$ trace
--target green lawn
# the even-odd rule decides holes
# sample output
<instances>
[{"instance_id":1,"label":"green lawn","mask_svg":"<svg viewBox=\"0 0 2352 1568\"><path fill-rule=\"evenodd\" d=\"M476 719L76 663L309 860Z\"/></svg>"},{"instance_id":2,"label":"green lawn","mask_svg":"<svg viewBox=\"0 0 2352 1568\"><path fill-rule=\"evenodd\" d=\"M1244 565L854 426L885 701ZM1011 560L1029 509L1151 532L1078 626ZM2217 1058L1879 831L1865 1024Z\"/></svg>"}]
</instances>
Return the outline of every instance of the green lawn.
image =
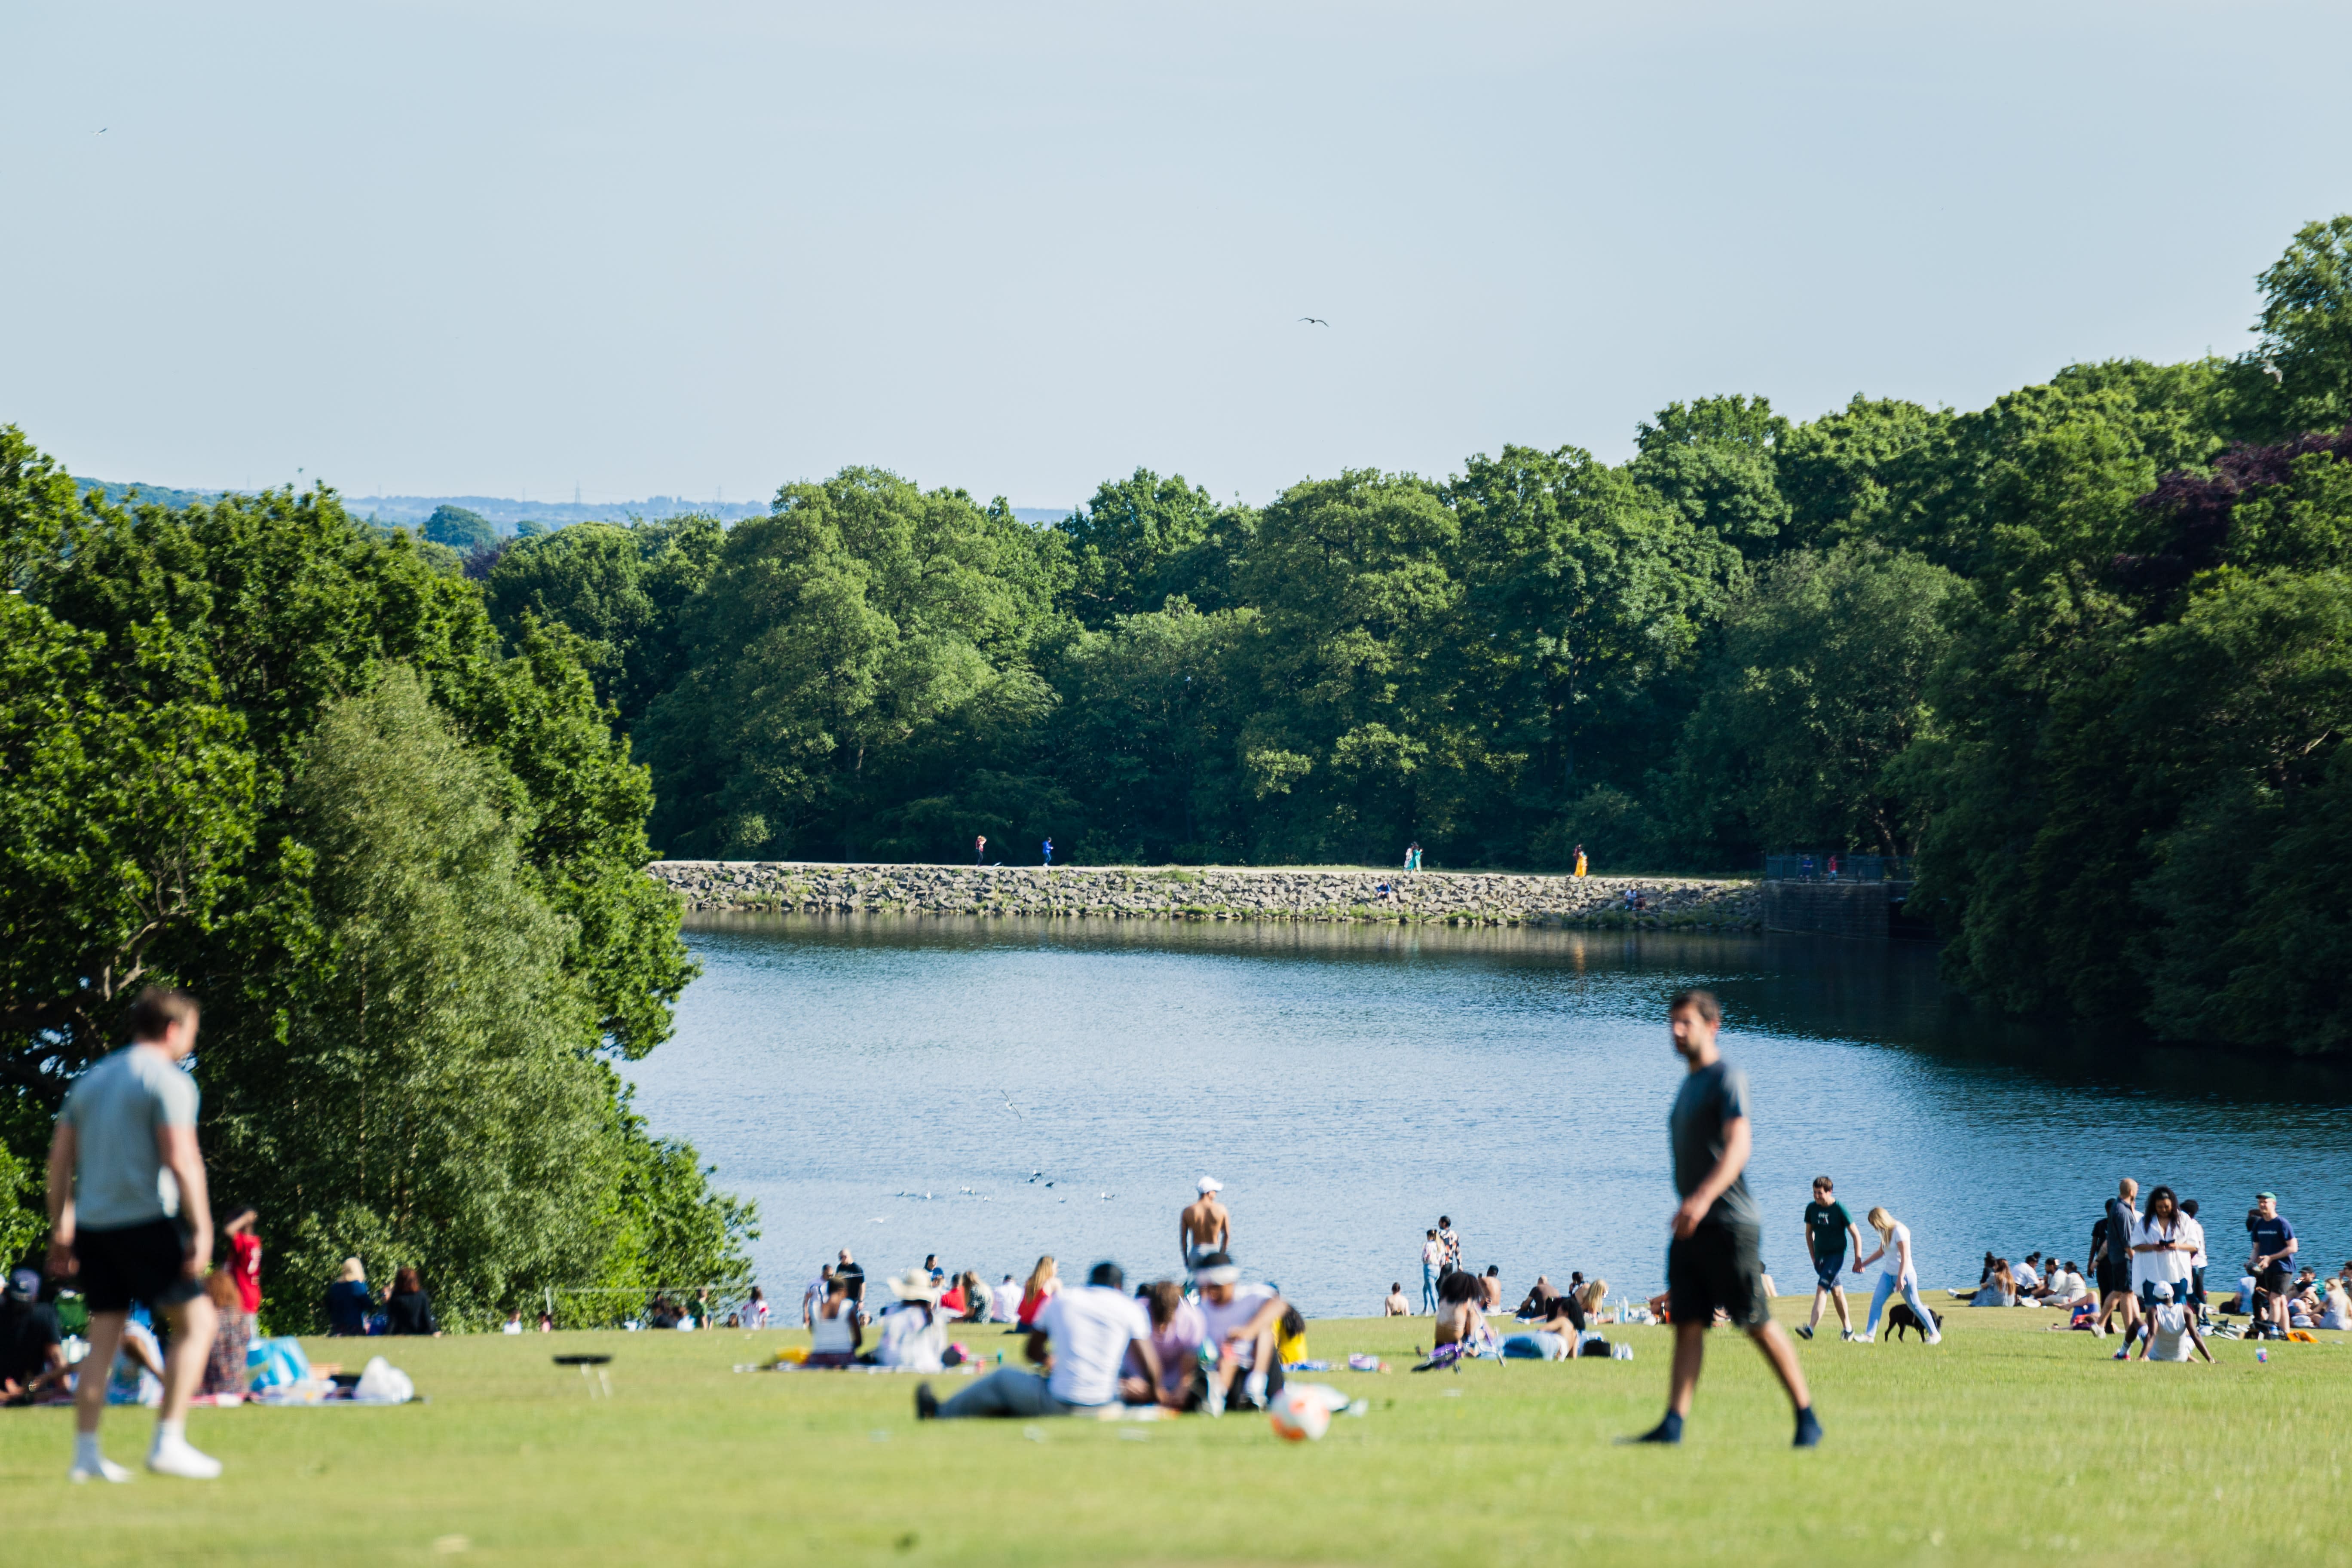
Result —
<instances>
[{"instance_id":1,"label":"green lawn","mask_svg":"<svg viewBox=\"0 0 2352 1568\"><path fill-rule=\"evenodd\" d=\"M1400 1370L1329 1377L1373 1404L1311 1447L1281 1444L1257 1415L1139 1426L1072 1421L916 1425L906 1376L730 1373L792 1337L720 1332L455 1338L393 1346L430 1403L392 1409L198 1410L190 1436L229 1466L221 1482L68 1487L69 1412L0 1411L0 1559L12 1563L295 1561L331 1565L443 1558L522 1562L1403 1563L1446 1564L1821 1561L2352 1563L2344 1450L2352 1433L2352 1347L2275 1345L2263 1365L2246 1342L2218 1342L2219 1367L2113 1363L2112 1342L2041 1331L2050 1313L1952 1311L1945 1345L1803 1346L1828 1439L1818 1452L1791 1452L1785 1405L1759 1357L1741 1337L1718 1331L1685 1444L1671 1452L1615 1446L1656 1418L1666 1376L1664 1330L1612 1329L1636 1347L1633 1362L1476 1364L1458 1374L1402 1371L1427 1321L1317 1322L1315 1354L1380 1352ZM614 1398L592 1400L553 1351L611 1350ZM152 1422L145 1411L111 1412L109 1455L135 1463ZM981 1330L990 1352L1019 1342ZM318 1341L321 1360L357 1347Z\"/></svg>"}]
</instances>

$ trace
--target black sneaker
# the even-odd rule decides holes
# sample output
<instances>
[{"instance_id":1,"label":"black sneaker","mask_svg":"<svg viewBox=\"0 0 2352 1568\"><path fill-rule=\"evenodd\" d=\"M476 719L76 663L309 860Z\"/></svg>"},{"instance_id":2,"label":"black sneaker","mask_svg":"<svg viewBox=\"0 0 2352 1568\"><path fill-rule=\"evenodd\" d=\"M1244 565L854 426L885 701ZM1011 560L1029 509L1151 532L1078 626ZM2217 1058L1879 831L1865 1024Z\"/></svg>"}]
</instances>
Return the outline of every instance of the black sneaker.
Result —
<instances>
[{"instance_id":1,"label":"black sneaker","mask_svg":"<svg viewBox=\"0 0 2352 1568\"><path fill-rule=\"evenodd\" d=\"M919 1384L915 1392L916 1412L919 1421L937 1419L940 1404L928 1384Z\"/></svg>"},{"instance_id":2,"label":"black sneaker","mask_svg":"<svg viewBox=\"0 0 2352 1568\"><path fill-rule=\"evenodd\" d=\"M1814 1331L1811 1327L1805 1325L1797 1325L1792 1331L1799 1337L1809 1341L1813 1338Z\"/></svg>"},{"instance_id":3,"label":"black sneaker","mask_svg":"<svg viewBox=\"0 0 2352 1568\"><path fill-rule=\"evenodd\" d=\"M1670 1415L1654 1428L1637 1437L1620 1439L1621 1444L1677 1446L1682 1441L1682 1424L1679 1419Z\"/></svg>"},{"instance_id":4,"label":"black sneaker","mask_svg":"<svg viewBox=\"0 0 2352 1568\"><path fill-rule=\"evenodd\" d=\"M1822 1436L1822 1430L1811 1408L1809 1407L1798 1413L1792 1447L1807 1448L1818 1446Z\"/></svg>"}]
</instances>

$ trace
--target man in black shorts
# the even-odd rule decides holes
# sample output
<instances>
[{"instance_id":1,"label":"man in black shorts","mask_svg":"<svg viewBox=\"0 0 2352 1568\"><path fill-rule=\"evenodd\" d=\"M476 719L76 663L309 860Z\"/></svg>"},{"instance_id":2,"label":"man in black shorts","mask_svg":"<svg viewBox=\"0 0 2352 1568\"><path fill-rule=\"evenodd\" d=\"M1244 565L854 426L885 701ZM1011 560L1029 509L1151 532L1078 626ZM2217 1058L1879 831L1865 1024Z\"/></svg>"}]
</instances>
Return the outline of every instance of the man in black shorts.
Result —
<instances>
[{"instance_id":1,"label":"man in black shorts","mask_svg":"<svg viewBox=\"0 0 2352 1568\"><path fill-rule=\"evenodd\" d=\"M1667 1262L1669 1312L1675 1334L1668 1411L1659 1426L1633 1442L1678 1444L1703 1364L1705 1335L1718 1309L1750 1335L1779 1375L1796 1412L1795 1447L1812 1447L1822 1436L1792 1342L1771 1318L1760 1260L1760 1215L1743 1178L1752 1147L1745 1076L1719 1057L1716 1037L1720 1021L1720 1004L1706 991L1683 991L1670 1001L1670 1038L1688 1070L1668 1118L1675 1181L1683 1200L1674 1215Z\"/></svg>"},{"instance_id":2,"label":"man in black shorts","mask_svg":"<svg viewBox=\"0 0 2352 1568\"><path fill-rule=\"evenodd\" d=\"M76 1381L77 1436L70 1480L129 1481L131 1472L103 1458L98 1436L107 1386L132 1300L142 1301L166 1318L172 1330L163 1394L148 1469L190 1479L215 1479L221 1465L186 1442L185 1410L201 1380L216 1325L216 1310L200 1284L212 1253L213 1237L204 1165L195 1133L198 1090L181 1065L194 1048L199 1021L195 1000L184 993L151 987L135 1000L128 1016L133 1043L102 1059L74 1082L58 1119L47 1167L50 1272L77 1285L89 1308L89 1352Z\"/></svg>"},{"instance_id":3,"label":"man in black shorts","mask_svg":"<svg viewBox=\"0 0 2352 1568\"><path fill-rule=\"evenodd\" d=\"M1832 1177L1817 1176L1812 1184L1812 1198L1804 1210L1803 1223L1817 1281L1809 1321L1796 1331L1810 1341L1820 1322L1825 1299L1835 1305L1843 1341L1853 1339L1850 1312L1842 1284L1842 1274L1850 1248L1858 1274L1862 1254L1860 1233L1849 1212L1834 1196Z\"/></svg>"},{"instance_id":4,"label":"man in black shorts","mask_svg":"<svg viewBox=\"0 0 2352 1568\"><path fill-rule=\"evenodd\" d=\"M2121 1307L2126 1346L2136 1335L2137 1324L2137 1298L2135 1286L2132 1250L2140 1218L2135 1205L2139 1184L2128 1176L2119 1181L2117 1196L2106 1201L2103 1219L2105 1227L2101 1247L2095 1261L2095 1272L2102 1300L2093 1331L2102 1337L2113 1314Z\"/></svg>"}]
</instances>

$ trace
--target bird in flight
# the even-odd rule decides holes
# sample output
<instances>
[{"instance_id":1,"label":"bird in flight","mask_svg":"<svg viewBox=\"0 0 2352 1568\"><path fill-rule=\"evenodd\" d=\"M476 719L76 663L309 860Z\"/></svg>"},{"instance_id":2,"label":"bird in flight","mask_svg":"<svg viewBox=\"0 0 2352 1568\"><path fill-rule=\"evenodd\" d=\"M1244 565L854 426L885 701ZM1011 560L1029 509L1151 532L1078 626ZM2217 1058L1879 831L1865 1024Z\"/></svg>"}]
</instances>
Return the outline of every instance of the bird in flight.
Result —
<instances>
[{"instance_id":1,"label":"bird in flight","mask_svg":"<svg viewBox=\"0 0 2352 1568\"><path fill-rule=\"evenodd\" d=\"M2265 360L2261 363L2263 372L2272 377L2275 384L2283 385L2283 372L2273 362Z\"/></svg>"},{"instance_id":2,"label":"bird in flight","mask_svg":"<svg viewBox=\"0 0 2352 1568\"><path fill-rule=\"evenodd\" d=\"M1326 321L1309 316L1298 318L1298 321L1323 325L1327 327L1330 324Z\"/></svg>"}]
</instances>

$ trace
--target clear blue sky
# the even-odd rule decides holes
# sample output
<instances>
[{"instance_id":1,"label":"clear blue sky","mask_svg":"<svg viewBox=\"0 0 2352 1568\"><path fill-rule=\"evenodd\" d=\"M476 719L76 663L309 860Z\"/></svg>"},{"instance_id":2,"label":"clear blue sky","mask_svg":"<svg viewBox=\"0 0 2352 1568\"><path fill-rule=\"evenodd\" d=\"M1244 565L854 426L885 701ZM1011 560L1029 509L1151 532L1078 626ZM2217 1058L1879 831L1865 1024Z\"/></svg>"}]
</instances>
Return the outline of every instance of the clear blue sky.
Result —
<instances>
[{"instance_id":1,"label":"clear blue sky","mask_svg":"<svg viewBox=\"0 0 2352 1568\"><path fill-rule=\"evenodd\" d=\"M2237 353L2256 304L2252 279L2301 223L2352 207L2351 6L2292 0L2135 5L1046 5L111 4L89 0L0 13L0 132L11 186L0 241L0 413L82 473L183 485L257 485L321 474L349 492L751 496L856 461L1036 506L1068 504L1140 463L1259 501L1297 478L1359 465L1443 474L1508 441L1627 451L1635 422L1671 398L1746 390L1802 417L1864 391L1969 408L2074 359Z\"/></svg>"}]
</instances>

